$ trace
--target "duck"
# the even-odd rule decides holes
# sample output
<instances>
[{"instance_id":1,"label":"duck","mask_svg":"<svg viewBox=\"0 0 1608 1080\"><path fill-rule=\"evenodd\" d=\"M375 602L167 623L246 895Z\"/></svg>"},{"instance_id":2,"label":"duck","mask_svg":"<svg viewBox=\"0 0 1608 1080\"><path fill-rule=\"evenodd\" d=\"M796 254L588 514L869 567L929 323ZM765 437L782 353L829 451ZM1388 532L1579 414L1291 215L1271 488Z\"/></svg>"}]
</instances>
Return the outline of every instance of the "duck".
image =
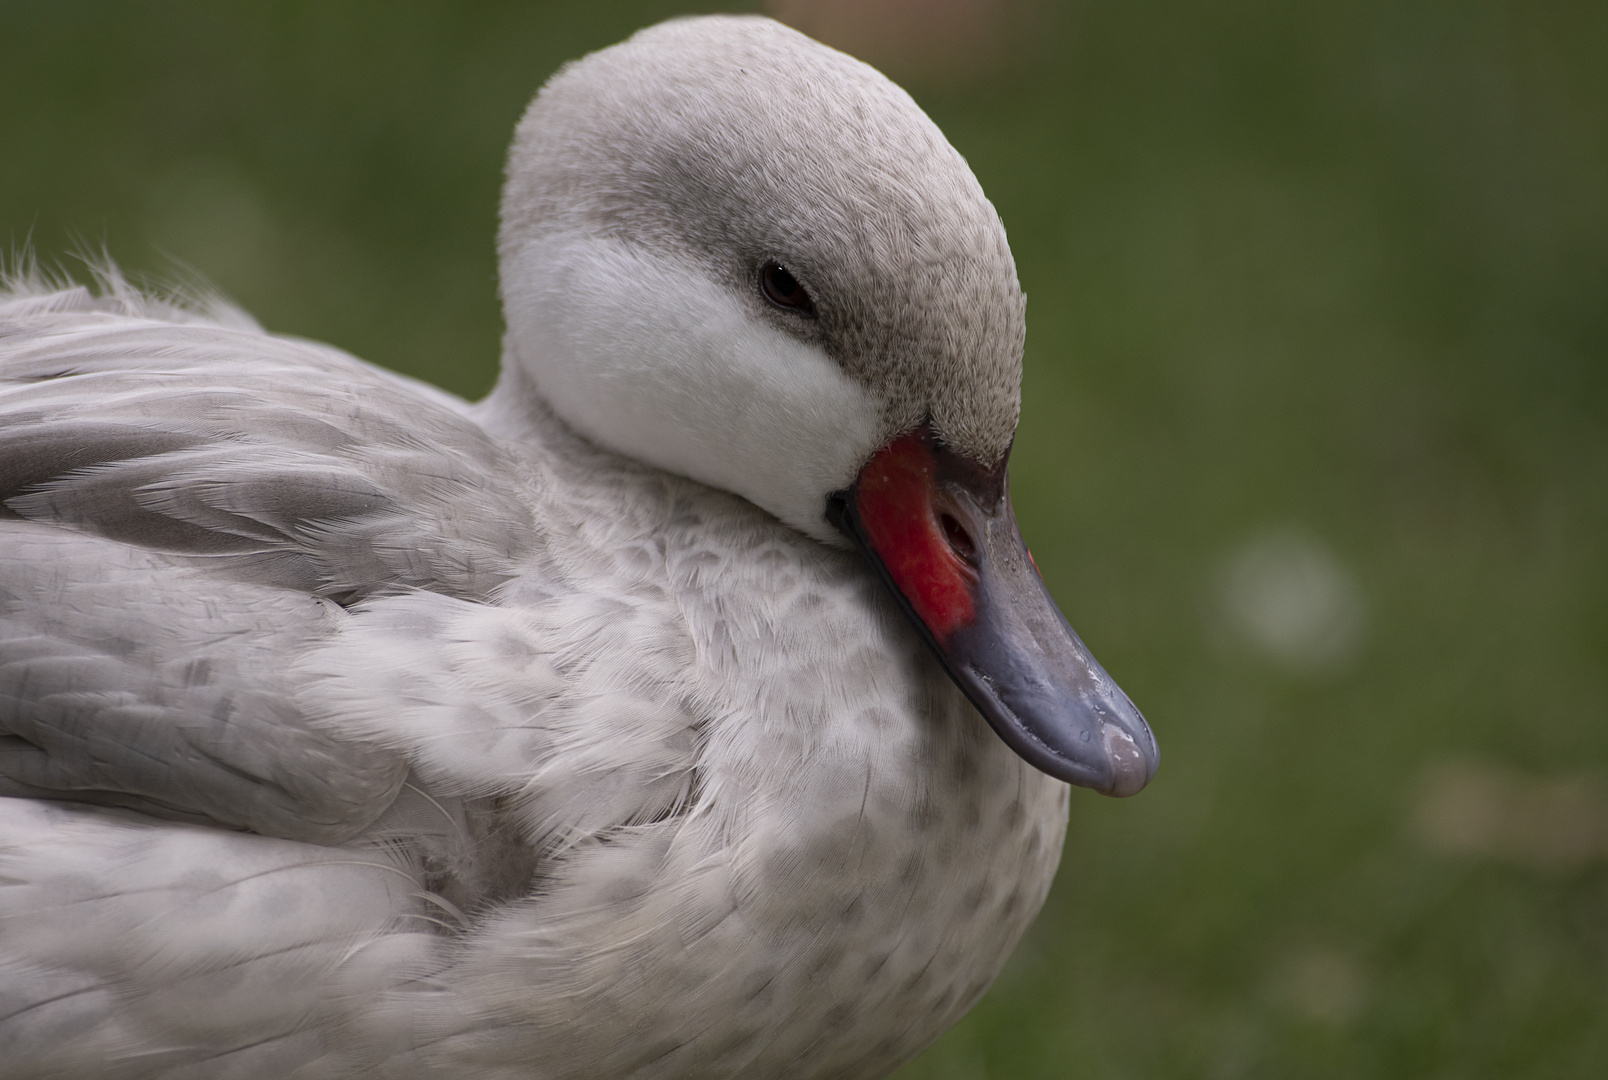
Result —
<instances>
[{"instance_id":1,"label":"duck","mask_svg":"<svg viewBox=\"0 0 1608 1080\"><path fill-rule=\"evenodd\" d=\"M1043 904L1061 857L1071 785L1126 797L1150 781L1159 757L1147 722L1074 633L1041 580L1012 513L1006 470L1019 412L1026 306L1002 223L965 161L909 96L871 67L761 16L713 16L667 21L561 68L518 123L507 165L497 246L505 324L501 375L475 404L315 342L270 334L222 299L148 296L104 265L99 289L15 273L0 301L0 1074L17 1078L865 1078L886 1076L931 1043L982 996Z\"/></svg>"}]
</instances>

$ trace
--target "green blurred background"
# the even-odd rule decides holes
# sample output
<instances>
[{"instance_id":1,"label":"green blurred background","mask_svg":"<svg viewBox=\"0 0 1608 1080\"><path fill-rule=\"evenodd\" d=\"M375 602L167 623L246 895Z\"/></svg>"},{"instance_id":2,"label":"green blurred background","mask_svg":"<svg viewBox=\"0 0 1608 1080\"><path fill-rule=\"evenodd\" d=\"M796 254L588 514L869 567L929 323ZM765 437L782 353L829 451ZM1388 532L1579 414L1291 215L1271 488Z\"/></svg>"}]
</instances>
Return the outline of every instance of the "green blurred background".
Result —
<instances>
[{"instance_id":1,"label":"green blurred background","mask_svg":"<svg viewBox=\"0 0 1608 1080\"><path fill-rule=\"evenodd\" d=\"M970 161L1005 219L1030 300L1025 407L1013 470L1022 524L1063 607L1155 725L1165 764L1151 790L1125 803L1078 794L1061 875L1042 918L985 1002L901 1078L1214 1077L1608 1077L1608 302L1608 3L1559 0L1040 3L970 0L803 1L774 9L900 77ZM490 387L499 338L492 238L502 155L512 123L557 64L687 7L669 3L0 3L0 239L72 268L72 248L107 249L128 269L164 280L204 274L274 330L316 338L472 396Z\"/></svg>"}]
</instances>

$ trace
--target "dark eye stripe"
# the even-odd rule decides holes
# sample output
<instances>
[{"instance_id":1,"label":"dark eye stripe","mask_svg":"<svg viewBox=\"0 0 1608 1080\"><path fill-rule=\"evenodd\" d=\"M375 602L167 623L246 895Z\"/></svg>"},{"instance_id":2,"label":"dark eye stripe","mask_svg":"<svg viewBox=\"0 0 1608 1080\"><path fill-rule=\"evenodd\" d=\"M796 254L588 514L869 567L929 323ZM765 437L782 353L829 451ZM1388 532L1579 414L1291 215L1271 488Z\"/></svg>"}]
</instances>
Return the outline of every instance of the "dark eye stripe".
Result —
<instances>
[{"instance_id":1,"label":"dark eye stripe","mask_svg":"<svg viewBox=\"0 0 1608 1080\"><path fill-rule=\"evenodd\" d=\"M810 295L791 273L779 263L772 261L761 266L759 277L760 289L766 299L778 307L810 316L815 315L815 305Z\"/></svg>"}]
</instances>

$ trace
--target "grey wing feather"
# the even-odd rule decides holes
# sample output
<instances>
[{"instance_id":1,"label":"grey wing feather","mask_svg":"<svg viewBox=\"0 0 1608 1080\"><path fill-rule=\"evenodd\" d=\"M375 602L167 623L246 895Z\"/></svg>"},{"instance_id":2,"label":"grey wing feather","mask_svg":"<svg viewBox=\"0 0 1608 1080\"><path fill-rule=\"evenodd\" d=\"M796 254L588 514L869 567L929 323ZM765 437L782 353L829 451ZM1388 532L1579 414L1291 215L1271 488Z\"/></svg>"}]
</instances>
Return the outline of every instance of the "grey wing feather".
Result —
<instances>
[{"instance_id":1,"label":"grey wing feather","mask_svg":"<svg viewBox=\"0 0 1608 1080\"><path fill-rule=\"evenodd\" d=\"M484 601L534 542L528 467L437 393L423 392L332 349L204 322L174 322L85 309L88 302L6 307L0 297L0 794L111 803L170 818L207 821L283 837L332 843L358 833L390 804L406 773L397 755L324 732L296 706L291 664L349 617L339 606L410 589Z\"/></svg>"},{"instance_id":2,"label":"grey wing feather","mask_svg":"<svg viewBox=\"0 0 1608 1080\"><path fill-rule=\"evenodd\" d=\"M286 589L219 581L158 554L29 522L0 523L0 795L63 798L122 805L166 818L214 822L276 836L333 843L355 834L385 810L406 775L394 754L321 731L295 707L286 664L349 617L330 601Z\"/></svg>"},{"instance_id":3,"label":"grey wing feather","mask_svg":"<svg viewBox=\"0 0 1608 1080\"><path fill-rule=\"evenodd\" d=\"M0 322L0 501L13 513L161 551L213 557L221 570L246 580L304 588L347 602L404 588L422 588L470 599L485 599L532 544L536 526L518 486L531 466L464 416L396 379L332 349L247 331L96 315L48 315Z\"/></svg>"}]
</instances>

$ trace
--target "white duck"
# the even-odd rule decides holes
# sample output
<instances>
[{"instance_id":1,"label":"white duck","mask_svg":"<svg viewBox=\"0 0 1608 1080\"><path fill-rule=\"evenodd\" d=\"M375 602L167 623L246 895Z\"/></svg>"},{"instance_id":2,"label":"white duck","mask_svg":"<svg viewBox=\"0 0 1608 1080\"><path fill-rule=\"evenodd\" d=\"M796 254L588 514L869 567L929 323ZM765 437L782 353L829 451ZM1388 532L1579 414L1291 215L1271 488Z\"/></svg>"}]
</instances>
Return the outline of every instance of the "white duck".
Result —
<instances>
[{"instance_id":1,"label":"white duck","mask_svg":"<svg viewBox=\"0 0 1608 1080\"><path fill-rule=\"evenodd\" d=\"M905 94L867 66L760 18L701 18L658 25L559 72L520 123L509 163L500 244L507 331L502 381L475 407L315 344L265 335L241 316L198 314L131 294L16 285L0 307L0 803L0 1076L17 1077L872 1077L887 1074L947 1029L982 994L1041 904L1060 855L1069 781L1119 795L1137 791L1156 768L1144 721L1082 648L1032 572L1005 495L1005 462L1017 416L1024 305L1001 224L961 158Z\"/></svg>"}]
</instances>

